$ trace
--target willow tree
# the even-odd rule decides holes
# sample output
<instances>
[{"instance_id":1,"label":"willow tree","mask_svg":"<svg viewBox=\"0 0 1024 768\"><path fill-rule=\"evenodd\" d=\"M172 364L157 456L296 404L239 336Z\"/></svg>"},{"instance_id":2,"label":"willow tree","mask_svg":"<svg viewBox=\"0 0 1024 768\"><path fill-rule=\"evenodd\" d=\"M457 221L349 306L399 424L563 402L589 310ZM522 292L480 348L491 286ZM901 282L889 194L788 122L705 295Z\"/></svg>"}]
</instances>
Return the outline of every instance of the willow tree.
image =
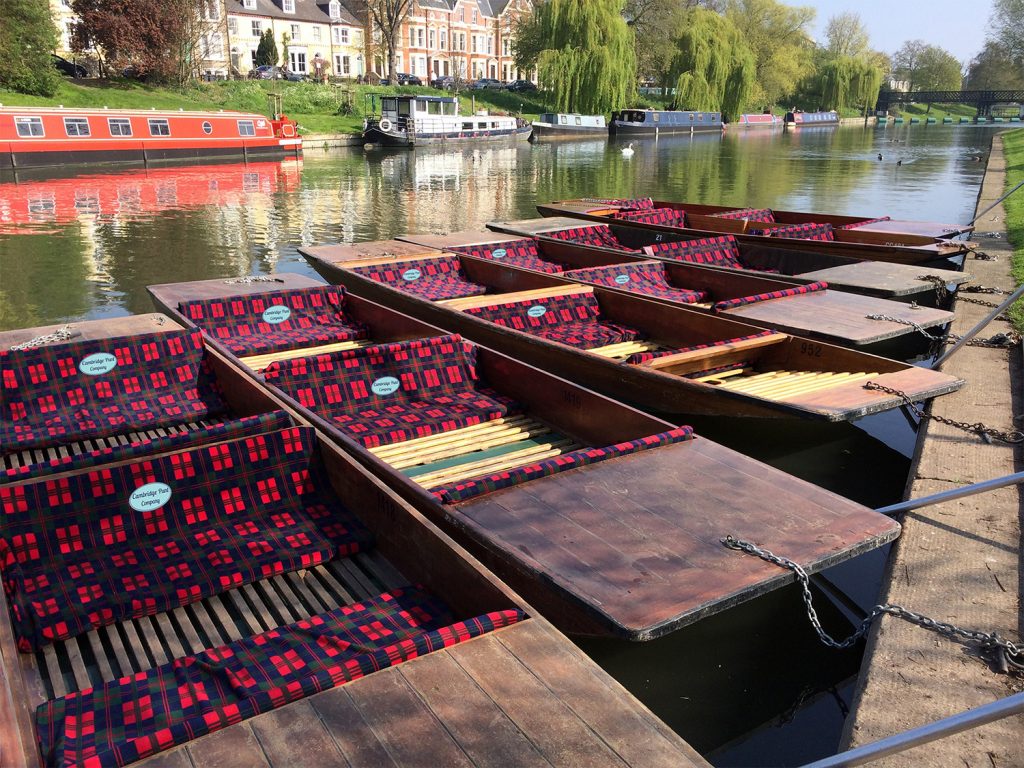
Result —
<instances>
[{"instance_id":1,"label":"willow tree","mask_svg":"<svg viewBox=\"0 0 1024 768\"><path fill-rule=\"evenodd\" d=\"M538 7L535 28L539 37L538 75L542 85L553 94L557 110L600 114L625 107L635 91L636 63L632 32L622 16L623 0L549 0Z\"/></svg>"},{"instance_id":2,"label":"willow tree","mask_svg":"<svg viewBox=\"0 0 1024 768\"><path fill-rule=\"evenodd\" d=\"M675 38L677 53L672 64L672 73L676 80L676 104L681 109L720 111L729 119L734 119L750 97L756 78L754 57L742 34L730 20L712 11L704 8L694 8L688 12Z\"/></svg>"},{"instance_id":3,"label":"willow tree","mask_svg":"<svg viewBox=\"0 0 1024 768\"><path fill-rule=\"evenodd\" d=\"M862 57L839 56L825 63L820 72L822 100L827 107L839 110L849 106L855 106L866 111L876 105L883 76L882 70L878 66Z\"/></svg>"}]
</instances>

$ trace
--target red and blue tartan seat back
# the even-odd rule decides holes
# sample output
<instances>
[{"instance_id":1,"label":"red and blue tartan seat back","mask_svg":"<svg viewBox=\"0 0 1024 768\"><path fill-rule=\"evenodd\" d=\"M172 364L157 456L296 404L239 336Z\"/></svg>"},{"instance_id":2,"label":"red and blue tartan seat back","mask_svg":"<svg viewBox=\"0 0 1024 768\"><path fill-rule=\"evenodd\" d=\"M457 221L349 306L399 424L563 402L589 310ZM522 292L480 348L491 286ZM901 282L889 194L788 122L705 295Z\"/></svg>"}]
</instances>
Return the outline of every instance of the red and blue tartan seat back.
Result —
<instances>
[{"instance_id":1,"label":"red and blue tartan seat back","mask_svg":"<svg viewBox=\"0 0 1024 768\"><path fill-rule=\"evenodd\" d=\"M19 351L0 351L0 453L198 421L226 409L207 361L200 331L177 330L167 332L60 344Z\"/></svg>"},{"instance_id":2,"label":"red and blue tartan seat back","mask_svg":"<svg viewBox=\"0 0 1024 768\"><path fill-rule=\"evenodd\" d=\"M0 485L0 563L20 648L27 650L116 622L166 611L242 585L355 553L370 543L369 534L333 495L316 457L314 429L296 427L144 460L21 485Z\"/></svg>"},{"instance_id":3,"label":"red and blue tartan seat back","mask_svg":"<svg viewBox=\"0 0 1024 768\"><path fill-rule=\"evenodd\" d=\"M549 261L540 256L536 239L532 238L523 238L510 241L462 246L452 246L452 250L477 258L492 260L546 273L559 273L563 271L563 265Z\"/></svg>"},{"instance_id":4,"label":"red and blue tartan seat back","mask_svg":"<svg viewBox=\"0 0 1024 768\"><path fill-rule=\"evenodd\" d=\"M443 602L416 589L396 590L164 664L153 669L58 698L39 707L35 716L41 753L47 765L122 766L289 703L522 620L525 614L515 609L499 610L457 622Z\"/></svg>"},{"instance_id":5,"label":"red and blue tartan seat back","mask_svg":"<svg viewBox=\"0 0 1024 768\"><path fill-rule=\"evenodd\" d=\"M183 302L178 306L183 315L236 355L251 355L364 338L367 332L363 325L345 315L345 290L338 286L323 286Z\"/></svg>"},{"instance_id":6,"label":"red and blue tartan seat back","mask_svg":"<svg viewBox=\"0 0 1024 768\"><path fill-rule=\"evenodd\" d=\"M853 222L848 224L840 225L838 229L854 229L872 224L890 221L892 217L886 216Z\"/></svg>"},{"instance_id":7,"label":"red and blue tartan seat back","mask_svg":"<svg viewBox=\"0 0 1024 768\"><path fill-rule=\"evenodd\" d=\"M713 309L717 311L722 311L745 305L782 298L797 296L827 290L828 283L821 281L779 290L721 301L714 304Z\"/></svg>"},{"instance_id":8,"label":"red and blue tartan seat back","mask_svg":"<svg viewBox=\"0 0 1024 768\"><path fill-rule=\"evenodd\" d=\"M719 237L702 238L677 242L668 242L656 243L646 248L649 253L660 258L668 258L686 263L707 264L736 269L744 269L737 242L731 234Z\"/></svg>"},{"instance_id":9,"label":"red and blue tartan seat back","mask_svg":"<svg viewBox=\"0 0 1024 768\"><path fill-rule=\"evenodd\" d=\"M709 214L714 217L735 220L745 220L766 223L775 223L775 219L773 213L770 209L764 209L744 208L719 213Z\"/></svg>"},{"instance_id":10,"label":"red and blue tartan seat back","mask_svg":"<svg viewBox=\"0 0 1024 768\"><path fill-rule=\"evenodd\" d=\"M625 209L638 210L651 209L655 206L652 197L645 197L643 198L627 198L623 199L615 198L585 198L582 202L592 203L610 206L616 206Z\"/></svg>"},{"instance_id":11,"label":"red and blue tartan seat back","mask_svg":"<svg viewBox=\"0 0 1024 768\"><path fill-rule=\"evenodd\" d=\"M451 255L433 258L401 261L378 265L355 267L353 271L363 276L405 292L420 296L429 300L439 300L484 294L487 290L486 286L474 283L465 275L459 256Z\"/></svg>"},{"instance_id":12,"label":"red and blue tartan seat back","mask_svg":"<svg viewBox=\"0 0 1024 768\"><path fill-rule=\"evenodd\" d=\"M664 263L653 261L631 263L601 267L572 270L565 273L566 277L573 279L645 295L668 299L685 303L693 303L702 301L707 297L703 291L686 289L675 286L668 278Z\"/></svg>"},{"instance_id":13,"label":"red and blue tartan seat back","mask_svg":"<svg viewBox=\"0 0 1024 768\"><path fill-rule=\"evenodd\" d=\"M615 219L640 223L682 227L686 227L686 219L684 210L665 207L647 210L631 211L620 211L614 215Z\"/></svg>"},{"instance_id":14,"label":"red and blue tartan seat back","mask_svg":"<svg viewBox=\"0 0 1024 768\"><path fill-rule=\"evenodd\" d=\"M804 224L770 227L763 229L750 229L748 234L771 236L769 237L804 239L820 241L831 241L835 239L832 225L828 223L808 223Z\"/></svg>"},{"instance_id":15,"label":"red and blue tartan seat back","mask_svg":"<svg viewBox=\"0 0 1024 768\"><path fill-rule=\"evenodd\" d=\"M542 235L552 238L587 245L634 252L639 250L623 245L612 231L609 225L601 224L596 224L546 232Z\"/></svg>"},{"instance_id":16,"label":"red and blue tartan seat back","mask_svg":"<svg viewBox=\"0 0 1024 768\"><path fill-rule=\"evenodd\" d=\"M272 363L265 372L267 382L278 387L367 447L383 445L452 430L502 417L514 406L513 402L480 385L475 368L475 350L456 334L387 344Z\"/></svg>"},{"instance_id":17,"label":"red and blue tartan seat back","mask_svg":"<svg viewBox=\"0 0 1024 768\"><path fill-rule=\"evenodd\" d=\"M680 348L634 353L624 362L638 365L660 357L726 345L741 341L772 335L775 331L769 330L764 330L748 335L704 343L700 343ZM700 376L707 375L703 372L695 372L692 376Z\"/></svg>"}]
</instances>

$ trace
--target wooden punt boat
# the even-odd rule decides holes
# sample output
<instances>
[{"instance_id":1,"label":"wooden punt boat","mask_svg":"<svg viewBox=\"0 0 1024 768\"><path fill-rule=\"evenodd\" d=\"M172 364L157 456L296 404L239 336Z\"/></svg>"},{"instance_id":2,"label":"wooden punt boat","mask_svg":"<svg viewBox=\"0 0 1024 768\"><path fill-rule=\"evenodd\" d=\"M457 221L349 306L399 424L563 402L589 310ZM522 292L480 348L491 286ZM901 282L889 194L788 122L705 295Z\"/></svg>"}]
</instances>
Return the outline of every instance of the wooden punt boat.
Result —
<instances>
[{"instance_id":1,"label":"wooden punt boat","mask_svg":"<svg viewBox=\"0 0 1024 768\"><path fill-rule=\"evenodd\" d=\"M239 289L215 280L150 287L156 305L200 324L211 343L233 349L239 364L297 403L323 430L454 536L565 631L647 641L788 582L787 574L725 551L718 538L733 527L795 555L811 571L876 546L896 533L896 525L873 512L725 448L583 388L494 351L445 335L346 352L330 352L273 363L259 375L239 355L249 337L221 333L268 304L339 288L323 286L309 291L309 278L282 274L284 293L260 282ZM349 316L345 294L345 323L357 322L356 306ZM377 335L372 323L365 328L368 338ZM231 320L220 316L228 306Z\"/></svg>"},{"instance_id":2,"label":"wooden punt boat","mask_svg":"<svg viewBox=\"0 0 1024 768\"><path fill-rule=\"evenodd\" d=\"M447 536L252 378L210 346L203 346L202 367L218 388L201 390L208 405L221 396L229 414L287 418L242 440L225 433L200 447L166 446L144 456L145 445L98 466L48 467L0 486L5 589L0 594L0 765L122 765L160 753L147 763L202 768L226 765L292 766L299 752L320 764L349 764L355 755L368 762L502 764L515 757L554 764L707 765L690 747ZM91 408L93 395L75 399L81 383L66 361L87 365L102 382L103 354L114 355L115 392L130 395L135 351L144 357L142 368L161 373L171 369L153 364L199 336L158 315L71 324L72 340L25 357L7 351L11 346L57 330L57 326L0 333L7 396L19 395L15 380L57 371L69 400ZM274 531L296 534L288 543L302 552L295 520L312 501L302 534L310 538L334 537L335 557L300 556L301 568L276 567L265 557L250 578L236 579L223 568L245 562L224 527L217 528L217 493L254 557L274 540ZM23 590L34 572L34 595L59 593L55 583L87 590L92 614L59 610L80 632L50 620L56 638L26 653L18 648L31 640ZM94 569L144 601L167 598L179 587L191 597L158 611L101 591L102 579L89 579ZM38 447L55 460L67 452L84 458L109 435ZM40 528L34 541L11 533L25 517L61 521L49 534ZM152 551L167 577L142 589L137 580ZM193 580L175 532L194 534ZM144 505L145 535L123 515L134 499ZM170 495L160 507L142 490L163 479ZM188 422L174 435L197 438L205 425ZM18 421L39 426L47 415L26 413ZM166 439L167 427L153 427L150 440ZM275 501L274 480L290 485ZM274 530L253 534L269 518ZM32 545L42 553L24 559ZM89 548L103 536L102 551ZM32 564L41 557L52 569Z\"/></svg>"},{"instance_id":3,"label":"wooden punt boat","mask_svg":"<svg viewBox=\"0 0 1024 768\"><path fill-rule=\"evenodd\" d=\"M737 241L733 234L708 237L635 230L628 234L629 246L618 240L617 231L610 228L599 244L565 239L562 233L581 228L578 220L562 217L552 217L489 223L488 228L494 232L538 238L541 251L546 250L551 242L563 243L570 242L579 248L618 251L632 259L663 258L675 261L684 260L707 268L734 269L776 278L783 275L801 282L825 281L838 290L933 306L940 304L935 284L953 287L966 283L974 278L964 271L858 259L825 252L790 249L769 237L755 241ZM488 242L495 239L468 233L453 233L450 237L460 236L460 245ZM410 240L417 241L422 236L410 236Z\"/></svg>"},{"instance_id":4,"label":"wooden punt boat","mask_svg":"<svg viewBox=\"0 0 1024 768\"><path fill-rule=\"evenodd\" d=\"M525 269L550 274L561 278L648 297L747 322L756 325L900 359L910 359L926 354L932 342L910 326L895 320L876 320L873 316L887 316L926 327L942 326L953 320L952 312L837 291L824 281L795 281L732 269L707 269L701 265L669 259L652 260L633 253L628 261L623 259L624 252L554 239L500 239L489 233L469 232L450 235L400 235L401 240L436 249L434 257L443 257L442 250L479 259L485 259L512 270ZM706 257L709 253L725 258L735 258L724 243L718 242L696 248L657 251L653 253Z\"/></svg>"},{"instance_id":5,"label":"wooden punt boat","mask_svg":"<svg viewBox=\"0 0 1024 768\"><path fill-rule=\"evenodd\" d=\"M299 249L314 268L328 280L344 285L349 291L398 310L639 407L667 414L760 417L799 417L843 422L900 406L903 400L863 386L868 380L903 391L918 400L957 390L964 383L948 375L856 351L758 328L744 322L605 289L567 283L554 276L523 270L513 272L492 261L453 255L438 258L435 251L423 255L350 260L351 251L364 252L367 246L338 245ZM395 247L383 242L372 247L387 251ZM410 293L412 283L425 295Z\"/></svg>"},{"instance_id":6,"label":"wooden punt boat","mask_svg":"<svg viewBox=\"0 0 1024 768\"><path fill-rule=\"evenodd\" d=\"M753 242L771 238L794 250L818 251L862 259L913 264L923 264L951 259L966 252L969 244L964 241L944 239L911 233L895 232L867 228L866 224L854 229L838 228L827 222L818 222L812 218L804 223L784 224L754 219L774 216L774 212L767 209L738 209L727 214L709 215L692 212L675 203L657 203L658 208L650 208L655 204L649 198L636 201L617 201L626 205L583 200L559 201L536 206L542 216L566 217L613 224L627 235L630 230L651 230L665 234L684 234L706 236L717 234L732 234L740 241ZM647 208L639 209L632 206L649 204ZM740 215L742 218L725 218L730 215Z\"/></svg>"}]
</instances>

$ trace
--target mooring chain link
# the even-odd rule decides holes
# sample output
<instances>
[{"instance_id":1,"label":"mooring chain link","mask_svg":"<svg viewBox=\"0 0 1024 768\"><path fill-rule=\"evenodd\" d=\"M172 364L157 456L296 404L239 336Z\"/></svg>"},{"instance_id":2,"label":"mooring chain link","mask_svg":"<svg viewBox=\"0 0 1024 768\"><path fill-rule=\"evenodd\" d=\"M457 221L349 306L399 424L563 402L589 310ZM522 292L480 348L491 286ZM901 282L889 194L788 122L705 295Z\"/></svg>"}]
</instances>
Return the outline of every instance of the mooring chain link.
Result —
<instances>
[{"instance_id":1,"label":"mooring chain link","mask_svg":"<svg viewBox=\"0 0 1024 768\"><path fill-rule=\"evenodd\" d=\"M224 280L224 284L247 284L269 282L276 282L280 283L284 282L283 279L265 275L257 275L255 276L246 276Z\"/></svg>"},{"instance_id":2,"label":"mooring chain link","mask_svg":"<svg viewBox=\"0 0 1024 768\"><path fill-rule=\"evenodd\" d=\"M938 276L925 274L917 276L918 280L924 281L932 283L938 302L943 303L950 294L946 280Z\"/></svg>"},{"instance_id":3,"label":"mooring chain link","mask_svg":"<svg viewBox=\"0 0 1024 768\"><path fill-rule=\"evenodd\" d=\"M942 622L894 604L875 605L853 633L843 640L834 639L823 627L814 607L808 574L800 564L747 541L736 538L730 534L719 540L727 548L753 555L765 561L793 572L800 587L810 623L825 646L841 650L850 647L866 635L874 621L883 614L892 616L941 635L952 640L962 640L978 644L982 651L992 651L1001 652L1008 664L1019 670L1024 668L1024 644L1019 644L1000 638L996 632L990 633L965 628L946 622Z\"/></svg>"},{"instance_id":4,"label":"mooring chain link","mask_svg":"<svg viewBox=\"0 0 1024 768\"><path fill-rule=\"evenodd\" d=\"M1004 295L1009 295L1013 293L1012 291L981 285L964 285L958 288L958 292Z\"/></svg>"},{"instance_id":5,"label":"mooring chain link","mask_svg":"<svg viewBox=\"0 0 1024 768\"><path fill-rule=\"evenodd\" d=\"M71 325L67 324L53 332L35 337L22 343L11 346L9 351L23 351L43 346L48 344L66 341L72 339Z\"/></svg>"},{"instance_id":6,"label":"mooring chain link","mask_svg":"<svg viewBox=\"0 0 1024 768\"><path fill-rule=\"evenodd\" d=\"M975 260L990 261L998 261L998 257L979 250L968 248L967 252L971 254Z\"/></svg>"},{"instance_id":7,"label":"mooring chain link","mask_svg":"<svg viewBox=\"0 0 1024 768\"><path fill-rule=\"evenodd\" d=\"M984 438L991 438L1010 444L1017 444L1024 443L1024 432L1017 430L1000 430L986 426L980 422L972 423L955 420L925 411L917 405L908 394L900 390L869 381L862 386L866 389L883 392L900 398L909 409L922 419L928 419L969 432L973 432Z\"/></svg>"},{"instance_id":8,"label":"mooring chain link","mask_svg":"<svg viewBox=\"0 0 1024 768\"><path fill-rule=\"evenodd\" d=\"M879 314L872 314L864 316L868 319L893 322L911 327L926 338L935 343L955 343L961 340L961 336L951 332L942 335L932 334L919 324L913 321L889 315ZM1007 349L1019 345L1022 339L1020 334L1015 331L997 333L987 338L973 338L966 342L966 346L1000 349Z\"/></svg>"}]
</instances>

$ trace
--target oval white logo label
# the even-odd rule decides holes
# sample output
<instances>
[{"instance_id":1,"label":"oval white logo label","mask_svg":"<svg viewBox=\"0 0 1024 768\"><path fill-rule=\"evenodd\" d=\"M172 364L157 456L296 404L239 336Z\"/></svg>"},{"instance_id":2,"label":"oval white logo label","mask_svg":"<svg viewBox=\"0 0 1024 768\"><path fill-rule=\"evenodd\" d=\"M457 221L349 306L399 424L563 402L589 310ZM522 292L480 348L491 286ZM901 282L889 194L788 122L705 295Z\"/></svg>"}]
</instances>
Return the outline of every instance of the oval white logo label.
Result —
<instances>
[{"instance_id":1,"label":"oval white logo label","mask_svg":"<svg viewBox=\"0 0 1024 768\"><path fill-rule=\"evenodd\" d=\"M492 251L492 257L496 259L500 259L504 258L507 254L507 249L499 248Z\"/></svg>"},{"instance_id":2,"label":"oval white logo label","mask_svg":"<svg viewBox=\"0 0 1024 768\"><path fill-rule=\"evenodd\" d=\"M392 394L398 390L400 386L399 380L394 377L387 376L378 379L373 382L371 386L371 390L375 395L384 396Z\"/></svg>"},{"instance_id":3,"label":"oval white logo label","mask_svg":"<svg viewBox=\"0 0 1024 768\"><path fill-rule=\"evenodd\" d=\"M418 269L409 269L402 273L403 280L408 281L414 281L421 277L422 272Z\"/></svg>"},{"instance_id":4,"label":"oval white logo label","mask_svg":"<svg viewBox=\"0 0 1024 768\"><path fill-rule=\"evenodd\" d=\"M78 368L81 373L91 376L97 376L107 373L116 367L118 363L116 358L113 354L100 352L91 354L81 360Z\"/></svg>"},{"instance_id":5,"label":"oval white logo label","mask_svg":"<svg viewBox=\"0 0 1024 768\"><path fill-rule=\"evenodd\" d=\"M529 317L534 318L538 318L542 317L546 314L547 310L545 306L539 305L535 305L530 308L527 313Z\"/></svg>"},{"instance_id":6,"label":"oval white logo label","mask_svg":"<svg viewBox=\"0 0 1024 768\"><path fill-rule=\"evenodd\" d=\"M172 496L172 490L167 484L160 482L152 482L139 487L129 496L129 505L134 511L143 512L150 511L165 506Z\"/></svg>"},{"instance_id":7,"label":"oval white logo label","mask_svg":"<svg viewBox=\"0 0 1024 768\"><path fill-rule=\"evenodd\" d=\"M621 285L628 283L630 280L629 274L620 274L615 277L614 280L615 283Z\"/></svg>"},{"instance_id":8,"label":"oval white logo label","mask_svg":"<svg viewBox=\"0 0 1024 768\"><path fill-rule=\"evenodd\" d=\"M265 310L262 314L263 321L270 324L278 324L289 319L291 312L289 307L282 305L274 305Z\"/></svg>"}]
</instances>

